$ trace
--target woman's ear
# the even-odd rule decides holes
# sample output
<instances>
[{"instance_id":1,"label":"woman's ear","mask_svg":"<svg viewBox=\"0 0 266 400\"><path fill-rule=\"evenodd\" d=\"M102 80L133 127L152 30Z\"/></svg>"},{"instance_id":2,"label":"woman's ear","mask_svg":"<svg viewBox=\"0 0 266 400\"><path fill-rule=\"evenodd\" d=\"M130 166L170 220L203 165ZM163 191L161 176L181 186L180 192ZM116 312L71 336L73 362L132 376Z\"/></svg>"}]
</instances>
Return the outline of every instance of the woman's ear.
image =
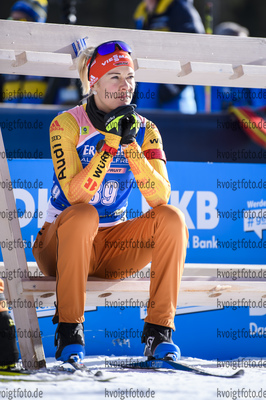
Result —
<instances>
[{"instance_id":1,"label":"woman's ear","mask_svg":"<svg viewBox=\"0 0 266 400\"><path fill-rule=\"evenodd\" d=\"M99 82L96 82L92 88L92 94L96 95L98 92L97 91L98 85L99 87Z\"/></svg>"}]
</instances>

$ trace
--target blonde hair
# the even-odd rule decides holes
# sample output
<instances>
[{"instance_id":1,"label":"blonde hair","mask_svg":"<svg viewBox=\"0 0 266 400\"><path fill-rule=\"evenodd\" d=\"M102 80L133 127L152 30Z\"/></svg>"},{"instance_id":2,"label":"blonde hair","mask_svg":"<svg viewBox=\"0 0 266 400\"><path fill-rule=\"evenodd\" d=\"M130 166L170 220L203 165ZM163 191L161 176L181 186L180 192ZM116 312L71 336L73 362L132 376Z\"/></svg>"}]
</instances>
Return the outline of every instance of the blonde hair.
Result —
<instances>
[{"instance_id":1,"label":"blonde hair","mask_svg":"<svg viewBox=\"0 0 266 400\"><path fill-rule=\"evenodd\" d=\"M87 63L93 53L95 48L93 47L89 47L84 50L81 54L78 59L78 71L82 86L82 92L84 96L87 95L91 95L91 91L90 84L88 78L88 70Z\"/></svg>"}]
</instances>

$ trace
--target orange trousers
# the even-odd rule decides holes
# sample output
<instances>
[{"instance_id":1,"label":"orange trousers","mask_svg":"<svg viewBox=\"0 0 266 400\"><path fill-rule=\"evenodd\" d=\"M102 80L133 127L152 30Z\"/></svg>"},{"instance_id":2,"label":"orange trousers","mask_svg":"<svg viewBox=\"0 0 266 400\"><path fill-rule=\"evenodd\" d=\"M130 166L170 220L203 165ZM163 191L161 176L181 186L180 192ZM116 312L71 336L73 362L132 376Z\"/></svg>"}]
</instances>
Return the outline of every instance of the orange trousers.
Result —
<instances>
[{"instance_id":1,"label":"orange trousers","mask_svg":"<svg viewBox=\"0 0 266 400\"><path fill-rule=\"evenodd\" d=\"M4 311L8 311L7 305L4 294L4 282L0 277L0 312Z\"/></svg>"},{"instance_id":2,"label":"orange trousers","mask_svg":"<svg viewBox=\"0 0 266 400\"><path fill-rule=\"evenodd\" d=\"M182 212L173 206L169 205L159 206L149 211L142 216L107 228L98 228L99 220L97 210L90 204L78 204L69 207L61 213L52 224L46 222L38 234L33 249L33 253L39 267L44 275L55 276L57 283L57 314L60 322L79 323L84 321L84 313L87 276L93 276L103 278L109 278L114 276L118 279L137 272L143 268L151 261L150 298L146 321L155 324L175 328L174 319L179 288L184 266L188 237L188 232Z\"/></svg>"}]
</instances>

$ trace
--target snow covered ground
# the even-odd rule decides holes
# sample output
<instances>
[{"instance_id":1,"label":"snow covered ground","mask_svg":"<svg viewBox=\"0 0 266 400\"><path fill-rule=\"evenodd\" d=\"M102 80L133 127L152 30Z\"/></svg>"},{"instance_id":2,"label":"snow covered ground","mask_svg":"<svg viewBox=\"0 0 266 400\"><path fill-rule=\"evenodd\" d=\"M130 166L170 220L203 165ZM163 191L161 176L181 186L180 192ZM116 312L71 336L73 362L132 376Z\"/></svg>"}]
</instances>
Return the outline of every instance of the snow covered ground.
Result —
<instances>
[{"instance_id":1,"label":"snow covered ground","mask_svg":"<svg viewBox=\"0 0 266 400\"><path fill-rule=\"evenodd\" d=\"M192 373L173 371L124 370L120 368L106 367L109 361L118 359L102 356L96 357L86 357L84 363L94 370L103 370L106 376L115 376L114 380L107 382L98 382L84 378L83 373L78 372L68 380L63 381L56 377L45 374L45 382L27 382L17 381L0 382L0 399L29 398L64 400L71 399L90 399L94 400L113 399L119 399L124 400L129 399L184 400L249 399L266 399L266 360L245 359L245 375L239 378L229 379L197 375ZM207 361L196 359L184 359L191 364L211 369L217 367L216 361ZM47 361L48 368L58 364L50 357ZM224 368L218 368L219 371L229 372L228 366ZM243 366L243 361L239 359L239 364Z\"/></svg>"}]
</instances>

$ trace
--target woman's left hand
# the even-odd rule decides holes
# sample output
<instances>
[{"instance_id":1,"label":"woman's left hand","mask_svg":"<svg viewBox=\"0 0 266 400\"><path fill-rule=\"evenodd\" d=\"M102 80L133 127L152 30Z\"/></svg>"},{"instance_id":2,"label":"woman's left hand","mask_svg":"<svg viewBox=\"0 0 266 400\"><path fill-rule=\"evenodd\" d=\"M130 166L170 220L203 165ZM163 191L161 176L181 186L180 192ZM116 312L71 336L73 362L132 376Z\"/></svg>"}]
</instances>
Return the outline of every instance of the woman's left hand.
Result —
<instances>
[{"instance_id":1,"label":"woman's left hand","mask_svg":"<svg viewBox=\"0 0 266 400\"><path fill-rule=\"evenodd\" d=\"M128 114L123 118L121 123L122 127L122 134L121 145L127 145L134 142L140 127L140 121L136 113L134 112L130 114Z\"/></svg>"}]
</instances>

